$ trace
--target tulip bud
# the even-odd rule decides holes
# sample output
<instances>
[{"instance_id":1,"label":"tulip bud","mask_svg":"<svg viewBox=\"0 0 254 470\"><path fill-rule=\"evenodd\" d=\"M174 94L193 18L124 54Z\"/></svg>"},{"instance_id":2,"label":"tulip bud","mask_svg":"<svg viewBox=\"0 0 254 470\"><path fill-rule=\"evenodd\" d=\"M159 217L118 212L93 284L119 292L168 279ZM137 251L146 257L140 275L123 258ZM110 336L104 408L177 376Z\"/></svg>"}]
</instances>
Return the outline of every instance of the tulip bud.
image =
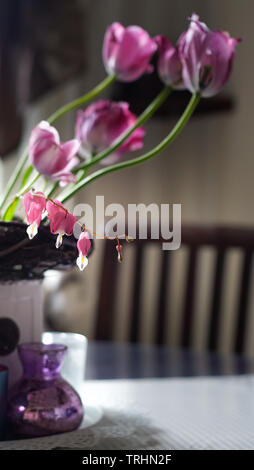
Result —
<instances>
[{"instance_id":1,"label":"tulip bud","mask_svg":"<svg viewBox=\"0 0 254 470\"><path fill-rule=\"evenodd\" d=\"M89 106L85 111L79 111L77 116L76 129L76 137L80 142L81 146L80 151L85 158L90 159L94 155L101 152L111 146L116 139L136 123L136 117L129 109L128 103L122 102L114 102L101 100ZM143 128L139 127L134 131L116 151L101 162L105 164L116 162L126 151L134 151L143 147L143 139L145 132Z\"/></svg>"},{"instance_id":2,"label":"tulip bud","mask_svg":"<svg viewBox=\"0 0 254 470\"><path fill-rule=\"evenodd\" d=\"M104 39L103 48L103 61L108 74L112 75L116 75L117 79L124 82L130 82L138 79L145 73L149 72L153 69L149 63L157 48L155 41L153 40L145 30L138 26L130 26L126 28L119 23L116 22L107 28Z\"/></svg>"},{"instance_id":3,"label":"tulip bud","mask_svg":"<svg viewBox=\"0 0 254 470\"><path fill-rule=\"evenodd\" d=\"M31 134L29 144L29 156L33 165L39 173L54 180L60 181L60 185L64 185L69 182L75 182L75 176L70 171L79 163L79 159L75 155L77 154L80 145L78 140L76 139L71 140L64 143L60 142L59 134L55 128L49 125L49 123L45 121L41 121L39 125L34 128Z\"/></svg>"},{"instance_id":4,"label":"tulip bud","mask_svg":"<svg viewBox=\"0 0 254 470\"><path fill-rule=\"evenodd\" d=\"M200 92L202 96L207 97L213 96L219 92L228 80L231 73L235 52L235 48L240 39L231 38L228 33L220 31L212 31L203 23L199 21L198 15L192 14L190 25L187 31L183 33L179 41L179 52L182 63L182 75L185 86L193 93Z\"/></svg>"},{"instance_id":5,"label":"tulip bud","mask_svg":"<svg viewBox=\"0 0 254 470\"><path fill-rule=\"evenodd\" d=\"M182 81L182 65L180 60L178 46L174 47L168 39L164 36L157 36L155 39L158 45L159 56L158 61L158 74L161 79L165 84L179 89L184 88L184 85Z\"/></svg>"}]
</instances>

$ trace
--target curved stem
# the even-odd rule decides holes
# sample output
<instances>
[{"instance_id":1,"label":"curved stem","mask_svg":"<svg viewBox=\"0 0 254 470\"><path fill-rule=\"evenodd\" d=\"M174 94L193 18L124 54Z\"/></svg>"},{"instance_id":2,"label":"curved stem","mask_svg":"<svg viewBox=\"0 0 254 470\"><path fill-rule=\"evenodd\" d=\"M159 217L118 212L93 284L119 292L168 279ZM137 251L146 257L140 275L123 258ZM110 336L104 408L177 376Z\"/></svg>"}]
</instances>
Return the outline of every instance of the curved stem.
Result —
<instances>
[{"instance_id":1,"label":"curved stem","mask_svg":"<svg viewBox=\"0 0 254 470\"><path fill-rule=\"evenodd\" d=\"M89 168L84 167L86 168L80 169L80 174L77 178L77 183L78 183L83 180L87 173L88 169Z\"/></svg>"},{"instance_id":2,"label":"curved stem","mask_svg":"<svg viewBox=\"0 0 254 470\"><path fill-rule=\"evenodd\" d=\"M195 109L200 99L200 94L196 92L192 97L184 112L179 120L172 130L165 139L164 139L155 147L152 150L141 156L131 160L113 165L101 170L99 170L90 175L82 181L74 186L75 187L66 194L59 198L60 202L65 202L71 197L78 191L96 179L109 173L139 164L155 156L159 153L171 143L172 143L182 130L185 125L188 121Z\"/></svg>"},{"instance_id":3,"label":"curved stem","mask_svg":"<svg viewBox=\"0 0 254 470\"><path fill-rule=\"evenodd\" d=\"M90 161L78 166L74 171L76 173L81 170L83 170L83 172L79 178L78 177L77 183L83 180L86 173L89 168L108 156L118 148L134 131L137 128L146 122L156 111L164 102L172 91L172 89L169 85L163 88L163 89L142 113L137 120L135 124L131 127L116 140L113 145L91 159ZM55 192L59 185L56 183L48 195L51 196Z\"/></svg>"},{"instance_id":4,"label":"curved stem","mask_svg":"<svg viewBox=\"0 0 254 470\"><path fill-rule=\"evenodd\" d=\"M48 122L52 125L55 121L68 112L75 109L93 99L106 89L109 85L113 83L115 79L115 75L109 75L99 84L89 92L86 94L69 103L65 105L60 108L48 118Z\"/></svg>"},{"instance_id":5,"label":"curved stem","mask_svg":"<svg viewBox=\"0 0 254 470\"><path fill-rule=\"evenodd\" d=\"M39 178L42 175L38 173L37 173L35 177L22 188L23 189L19 191L16 196L18 198L22 196L28 191L30 190L33 185Z\"/></svg>"},{"instance_id":6,"label":"curved stem","mask_svg":"<svg viewBox=\"0 0 254 470\"><path fill-rule=\"evenodd\" d=\"M14 215L15 211L18 206L20 199L20 197L24 195L32 186L38 179L41 175L37 172L36 176L19 191L8 206L7 207L3 215L2 220L5 221L11 221Z\"/></svg>"},{"instance_id":7,"label":"curved stem","mask_svg":"<svg viewBox=\"0 0 254 470\"><path fill-rule=\"evenodd\" d=\"M18 180L25 165L26 164L28 151L27 147L19 160L15 170L13 172L9 180L3 197L0 204L0 209L1 211L17 181Z\"/></svg>"},{"instance_id":8,"label":"curved stem","mask_svg":"<svg viewBox=\"0 0 254 470\"><path fill-rule=\"evenodd\" d=\"M52 125L55 121L68 112L86 103L94 98L107 88L115 79L115 75L111 75L106 77L103 81L89 92L75 100L61 107L46 120ZM4 195L1 201L0 206L1 211L11 192L20 176L23 169L28 159L28 149L26 148L10 178Z\"/></svg>"},{"instance_id":9,"label":"curved stem","mask_svg":"<svg viewBox=\"0 0 254 470\"><path fill-rule=\"evenodd\" d=\"M59 187L59 183L57 182L55 182L48 191L45 192L46 197L52 197L55 192L58 188Z\"/></svg>"},{"instance_id":10,"label":"curved stem","mask_svg":"<svg viewBox=\"0 0 254 470\"><path fill-rule=\"evenodd\" d=\"M94 157L88 162L81 165L75 169L75 173L81 169L87 169L91 166L94 165L114 152L134 131L136 129L146 122L156 111L164 102L172 90L171 86L167 86L163 88L163 89L142 113L137 120L135 124L131 127L124 133L114 142L112 146L107 149Z\"/></svg>"}]
</instances>

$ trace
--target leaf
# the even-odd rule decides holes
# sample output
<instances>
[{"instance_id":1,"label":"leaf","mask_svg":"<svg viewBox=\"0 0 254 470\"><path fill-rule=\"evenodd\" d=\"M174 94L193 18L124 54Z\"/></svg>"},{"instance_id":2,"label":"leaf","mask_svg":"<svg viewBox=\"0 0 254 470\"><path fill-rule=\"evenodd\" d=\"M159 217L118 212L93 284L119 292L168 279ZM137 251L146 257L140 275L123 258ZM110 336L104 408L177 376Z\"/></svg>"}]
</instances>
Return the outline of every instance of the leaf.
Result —
<instances>
[{"instance_id":1,"label":"leaf","mask_svg":"<svg viewBox=\"0 0 254 470\"><path fill-rule=\"evenodd\" d=\"M26 184L33 170L34 169L32 165L30 165L26 170L23 177L22 183L20 189L21 190Z\"/></svg>"},{"instance_id":2,"label":"leaf","mask_svg":"<svg viewBox=\"0 0 254 470\"><path fill-rule=\"evenodd\" d=\"M12 221L13 217L14 217L15 211L19 203L19 197L16 197L8 206L4 213L2 220L5 221ZM32 165L30 165L26 170L23 177L21 186L20 187L20 191L24 188L28 181L30 176L34 169Z\"/></svg>"},{"instance_id":3,"label":"leaf","mask_svg":"<svg viewBox=\"0 0 254 470\"><path fill-rule=\"evenodd\" d=\"M2 220L7 222L12 221L15 211L19 203L19 198L15 198L12 202L7 208L3 216Z\"/></svg>"}]
</instances>

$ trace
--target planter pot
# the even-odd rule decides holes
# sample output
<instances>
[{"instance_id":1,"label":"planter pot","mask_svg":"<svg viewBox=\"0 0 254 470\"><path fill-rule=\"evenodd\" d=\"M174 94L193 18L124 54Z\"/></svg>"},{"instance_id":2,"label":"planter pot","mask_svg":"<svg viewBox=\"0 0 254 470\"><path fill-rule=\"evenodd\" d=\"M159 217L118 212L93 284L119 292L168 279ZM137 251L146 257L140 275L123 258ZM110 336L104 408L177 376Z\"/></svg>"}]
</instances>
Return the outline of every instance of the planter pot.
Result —
<instances>
[{"instance_id":1,"label":"planter pot","mask_svg":"<svg viewBox=\"0 0 254 470\"><path fill-rule=\"evenodd\" d=\"M77 240L73 237L64 237L63 244L57 251L55 247L55 236L51 234L48 226L41 226L37 235L33 240L29 240L26 233L27 224L19 222L0 222L0 363L6 365L9 369L9 386L21 376L21 367L17 355L17 345L26 342L40 342L42 333L43 321L42 283L44 272L50 269L70 270L76 264L77 252Z\"/></svg>"},{"instance_id":2,"label":"planter pot","mask_svg":"<svg viewBox=\"0 0 254 470\"><path fill-rule=\"evenodd\" d=\"M77 241L74 236L68 237L64 236L62 246L58 249L55 248L56 236L51 234L48 226L40 226L38 234L30 241L26 233L27 225L20 222L0 222L0 282L21 280L42 279L45 272L50 269L54 269L67 270L76 265L77 251Z\"/></svg>"},{"instance_id":3,"label":"planter pot","mask_svg":"<svg viewBox=\"0 0 254 470\"><path fill-rule=\"evenodd\" d=\"M29 240L26 233L27 224L17 221L12 222L0 222L0 363L6 365L9 369L9 386L20 377L22 371L17 355L17 345L26 342L41 342L43 327L43 311L42 282L44 273L50 269L69 270L76 265L77 251L77 240L73 237L64 237L62 246L58 249L55 248L56 236L51 234L48 225L41 225L37 235L33 240Z\"/></svg>"},{"instance_id":4,"label":"planter pot","mask_svg":"<svg viewBox=\"0 0 254 470\"><path fill-rule=\"evenodd\" d=\"M43 307L42 284L42 280L20 280L22 281L0 283L0 363L9 368L9 386L21 377L22 369L17 354L17 345L24 342L41 341L41 337L43 329Z\"/></svg>"}]
</instances>

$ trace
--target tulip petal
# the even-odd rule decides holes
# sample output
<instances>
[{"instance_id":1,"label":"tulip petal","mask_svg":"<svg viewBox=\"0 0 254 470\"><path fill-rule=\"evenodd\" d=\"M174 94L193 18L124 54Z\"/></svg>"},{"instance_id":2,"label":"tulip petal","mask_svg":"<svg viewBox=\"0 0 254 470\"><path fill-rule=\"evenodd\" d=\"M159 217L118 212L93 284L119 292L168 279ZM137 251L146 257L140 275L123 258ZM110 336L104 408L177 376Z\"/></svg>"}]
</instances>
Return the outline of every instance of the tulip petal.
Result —
<instances>
[{"instance_id":1,"label":"tulip petal","mask_svg":"<svg viewBox=\"0 0 254 470\"><path fill-rule=\"evenodd\" d=\"M117 55L120 43L124 34L125 29L119 22L114 22L111 26L107 28L103 44L103 49L102 53L103 57L103 61L106 69L109 74L113 74L115 67L115 59Z\"/></svg>"},{"instance_id":2,"label":"tulip petal","mask_svg":"<svg viewBox=\"0 0 254 470\"><path fill-rule=\"evenodd\" d=\"M119 23L113 23L107 30L104 38L103 49L103 59L106 70L110 74L115 74L119 80L127 82L136 80L145 73L151 71L151 67L149 63L153 54L155 53L157 46L155 42L146 31L138 26L130 26L125 28Z\"/></svg>"},{"instance_id":3,"label":"tulip petal","mask_svg":"<svg viewBox=\"0 0 254 470\"><path fill-rule=\"evenodd\" d=\"M56 129L48 124L46 121L42 121L31 133L29 144L29 154L31 162L38 172L57 181L61 180L65 182L75 181L75 177L71 174L71 170L79 163L79 159L75 156L79 149L80 145L79 140L75 139L62 143L60 141L59 135Z\"/></svg>"},{"instance_id":4,"label":"tulip petal","mask_svg":"<svg viewBox=\"0 0 254 470\"><path fill-rule=\"evenodd\" d=\"M203 56L209 43L211 32L203 22L201 27L200 27L198 14L193 14L191 18L190 26L186 32L182 34L179 40L179 52L183 67L182 73L184 82L186 87L193 93L199 90L199 86L201 62Z\"/></svg>"},{"instance_id":5,"label":"tulip petal","mask_svg":"<svg viewBox=\"0 0 254 470\"><path fill-rule=\"evenodd\" d=\"M87 108L84 112L80 111L77 116L76 129L76 137L80 139L81 145L81 153L91 158L98 153L102 152L109 147L125 132L136 123L136 117L129 109L128 103L124 102L115 103L110 101L100 100ZM102 160L102 164L108 164L114 162L120 158L122 154L128 151L134 151L143 147L143 138L145 134L144 128L140 127L135 130L115 152L108 157Z\"/></svg>"},{"instance_id":6,"label":"tulip petal","mask_svg":"<svg viewBox=\"0 0 254 470\"><path fill-rule=\"evenodd\" d=\"M127 82L135 80L148 71L150 59L157 49L157 46L154 40L150 38L147 32L138 26L131 26L126 28L125 33L119 47L118 53L116 58L115 67L118 78Z\"/></svg>"},{"instance_id":7,"label":"tulip petal","mask_svg":"<svg viewBox=\"0 0 254 470\"><path fill-rule=\"evenodd\" d=\"M205 97L209 97L214 95L218 93L228 80L232 70L233 61L235 52L235 48L239 40L232 38L226 33L219 31L214 31L211 36L209 46L204 56L202 61L202 65L209 66L211 67L211 79L208 85L203 88L202 95Z\"/></svg>"},{"instance_id":8,"label":"tulip petal","mask_svg":"<svg viewBox=\"0 0 254 470\"><path fill-rule=\"evenodd\" d=\"M158 66L158 72L159 76L163 82L167 85L180 89L184 88L184 85L182 81L182 66L179 54L178 46L174 47L166 36L157 36L155 39L158 46L159 51Z\"/></svg>"},{"instance_id":9,"label":"tulip petal","mask_svg":"<svg viewBox=\"0 0 254 470\"><path fill-rule=\"evenodd\" d=\"M80 143L78 139L72 139L74 140L66 141L68 142L62 144L61 147L65 154L66 154L67 160L69 160L73 159L78 152L80 147Z\"/></svg>"},{"instance_id":10,"label":"tulip petal","mask_svg":"<svg viewBox=\"0 0 254 470\"><path fill-rule=\"evenodd\" d=\"M182 63L182 73L184 84L192 93L199 92L205 97L209 97L218 93L227 81L231 73L234 56L235 47L239 40L230 37L229 34L221 31L210 31L208 27L203 23L199 21L199 17L194 14L191 18L191 22L187 31L183 33L179 40L179 52Z\"/></svg>"}]
</instances>

